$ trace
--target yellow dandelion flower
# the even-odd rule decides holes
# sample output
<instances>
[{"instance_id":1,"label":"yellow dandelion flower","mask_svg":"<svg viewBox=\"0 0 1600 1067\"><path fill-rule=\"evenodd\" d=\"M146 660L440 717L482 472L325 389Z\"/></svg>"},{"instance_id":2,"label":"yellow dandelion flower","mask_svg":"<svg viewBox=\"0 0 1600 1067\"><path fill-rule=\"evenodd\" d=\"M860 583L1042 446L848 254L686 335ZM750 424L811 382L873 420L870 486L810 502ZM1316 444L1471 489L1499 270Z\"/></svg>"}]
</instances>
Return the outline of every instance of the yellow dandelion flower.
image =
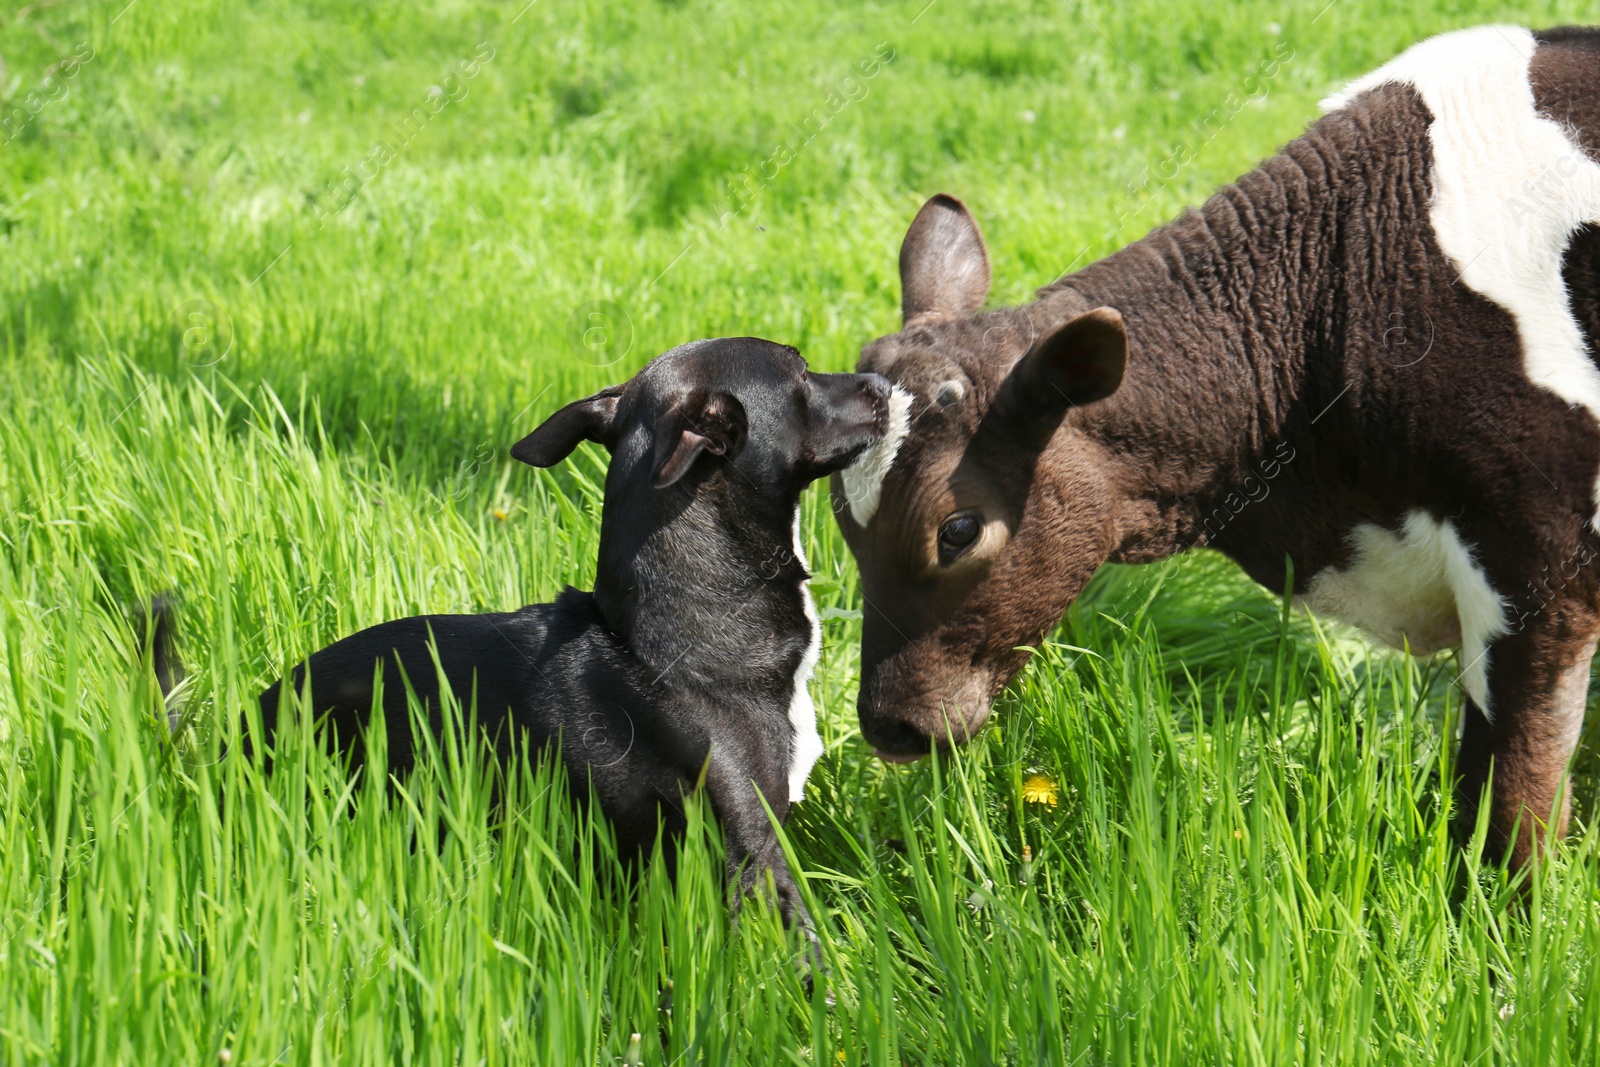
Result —
<instances>
[{"instance_id":1,"label":"yellow dandelion flower","mask_svg":"<svg viewBox=\"0 0 1600 1067\"><path fill-rule=\"evenodd\" d=\"M507 521L508 517L508 513L503 508L494 508L491 512L492 517L497 521L503 523Z\"/></svg>"},{"instance_id":2,"label":"yellow dandelion flower","mask_svg":"<svg viewBox=\"0 0 1600 1067\"><path fill-rule=\"evenodd\" d=\"M1059 792L1057 783L1045 774L1033 774L1024 780L1022 787L1022 798L1027 803L1046 804L1053 808L1058 806Z\"/></svg>"}]
</instances>

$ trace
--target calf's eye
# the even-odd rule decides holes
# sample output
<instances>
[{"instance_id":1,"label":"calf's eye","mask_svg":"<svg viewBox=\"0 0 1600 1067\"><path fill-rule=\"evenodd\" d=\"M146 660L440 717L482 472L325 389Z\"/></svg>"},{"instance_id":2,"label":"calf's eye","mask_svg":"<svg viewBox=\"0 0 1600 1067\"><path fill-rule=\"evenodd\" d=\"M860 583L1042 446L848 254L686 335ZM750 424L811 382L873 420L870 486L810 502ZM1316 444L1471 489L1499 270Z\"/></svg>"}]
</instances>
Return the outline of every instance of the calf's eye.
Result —
<instances>
[{"instance_id":1,"label":"calf's eye","mask_svg":"<svg viewBox=\"0 0 1600 1067\"><path fill-rule=\"evenodd\" d=\"M960 512L947 517L939 528L938 537L939 562L943 565L947 565L973 544L977 539L981 530L981 521L978 515L972 512Z\"/></svg>"}]
</instances>

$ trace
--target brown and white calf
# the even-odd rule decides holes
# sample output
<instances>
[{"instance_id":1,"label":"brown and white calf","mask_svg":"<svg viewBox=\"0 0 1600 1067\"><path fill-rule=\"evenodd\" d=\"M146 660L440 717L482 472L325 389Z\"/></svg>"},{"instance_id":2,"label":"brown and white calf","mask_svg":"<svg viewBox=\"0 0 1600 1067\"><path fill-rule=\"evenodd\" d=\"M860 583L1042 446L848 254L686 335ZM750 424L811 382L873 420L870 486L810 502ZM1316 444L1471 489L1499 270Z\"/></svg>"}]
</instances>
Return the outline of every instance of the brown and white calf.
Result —
<instances>
[{"instance_id":1,"label":"brown and white calf","mask_svg":"<svg viewBox=\"0 0 1600 1067\"><path fill-rule=\"evenodd\" d=\"M1052 284L1026 306L982 313L991 274L979 227L958 200L939 195L922 207L901 248L904 328L865 347L859 366L899 385L899 434L835 483L836 511L861 570L866 605L859 712L864 735L886 759L907 759L972 736L998 694L1103 563L1153 561L1198 544L1221 549L1270 590L1283 588L1286 558L1306 604L1419 654L1458 645L1467 707L1460 746L1460 809L1470 817L1492 772L1491 827L1519 866L1535 854L1540 826L1566 823L1565 771L1578 737L1600 621L1597 509L1600 439L1600 30L1484 27L1428 39L1323 103L1326 114L1280 152L1194 210L1111 256Z\"/></svg>"}]
</instances>

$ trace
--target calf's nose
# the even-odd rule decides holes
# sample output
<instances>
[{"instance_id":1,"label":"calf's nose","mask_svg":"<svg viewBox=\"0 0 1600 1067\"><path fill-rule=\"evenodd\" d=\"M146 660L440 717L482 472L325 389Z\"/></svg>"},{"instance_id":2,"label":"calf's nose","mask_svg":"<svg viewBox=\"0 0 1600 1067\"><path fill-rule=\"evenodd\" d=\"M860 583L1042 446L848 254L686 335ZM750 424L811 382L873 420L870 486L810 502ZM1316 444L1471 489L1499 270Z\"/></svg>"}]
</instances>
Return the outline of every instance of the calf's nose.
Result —
<instances>
[{"instance_id":1,"label":"calf's nose","mask_svg":"<svg viewBox=\"0 0 1600 1067\"><path fill-rule=\"evenodd\" d=\"M911 763L929 754L932 744L930 738L908 722L892 719L880 730L864 731L864 736L874 748L874 754L880 759L889 763Z\"/></svg>"}]
</instances>

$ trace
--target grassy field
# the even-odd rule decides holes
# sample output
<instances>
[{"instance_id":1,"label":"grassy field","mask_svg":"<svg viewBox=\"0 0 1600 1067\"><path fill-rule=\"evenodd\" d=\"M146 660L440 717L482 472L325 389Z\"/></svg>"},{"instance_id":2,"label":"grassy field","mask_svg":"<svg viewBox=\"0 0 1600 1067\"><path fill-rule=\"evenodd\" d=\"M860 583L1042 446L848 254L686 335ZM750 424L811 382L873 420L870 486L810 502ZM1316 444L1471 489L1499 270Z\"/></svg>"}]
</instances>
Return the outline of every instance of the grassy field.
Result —
<instances>
[{"instance_id":1,"label":"grassy field","mask_svg":"<svg viewBox=\"0 0 1600 1067\"><path fill-rule=\"evenodd\" d=\"M509 461L505 448L561 403L627 376L663 348L719 333L771 336L832 370L897 321L896 247L921 198L944 189L965 197L986 228L1004 303L1138 236L1300 132L1321 94L1428 33L1484 21L1577 22L1587 5L1329 3L934 3L480 2L45 0L0 14L0 995L0 1055L6 1063L1592 1064L1600 1061L1600 856L1593 730L1580 754L1576 829L1519 908L1498 873L1460 855L1447 834L1454 661L1407 662L1292 613L1214 556L1103 574L970 747L950 759L891 769L863 752L853 714L859 630L855 573L819 492L804 521L827 642L814 686L827 750L786 835L822 935L829 975L808 999L782 929L759 907L727 920L715 823L695 824L678 879L618 877L600 826L570 812L546 770L514 767L500 812L474 753L441 752L392 796L290 739L276 775L220 753L248 701L290 661L358 627L416 611L508 609L592 580L604 455L588 449L548 474ZM176 589L195 729L171 743L125 606Z\"/></svg>"}]
</instances>

